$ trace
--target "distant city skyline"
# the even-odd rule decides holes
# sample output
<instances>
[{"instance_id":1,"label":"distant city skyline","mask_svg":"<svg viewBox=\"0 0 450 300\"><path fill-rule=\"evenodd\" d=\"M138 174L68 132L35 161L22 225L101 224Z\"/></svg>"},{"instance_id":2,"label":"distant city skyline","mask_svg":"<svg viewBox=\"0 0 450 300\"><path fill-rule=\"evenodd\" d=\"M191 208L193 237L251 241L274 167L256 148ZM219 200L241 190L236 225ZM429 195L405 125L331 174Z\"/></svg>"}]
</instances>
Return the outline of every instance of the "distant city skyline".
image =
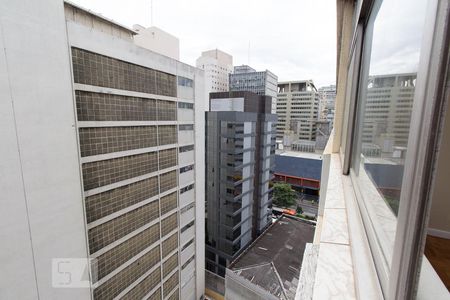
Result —
<instances>
[{"instance_id":1,"label":"distant city skyline","mask_svg":"<svg viewBox=\"0 0 450 300\"><path fill-rule=\"evenodd\" d=\"M73 2L131 28L135 23L147 27L156 26L180 38L180 47L181 61L193 65L203 51L217 48L231 54L235 65L248 64L258 70L269 70L277 75L279 81L305 80L312 79L317 87L335 84L336 56L336 2L332 0L319 1L307 0L302 1L286 0L281 3L273 0L251 1L239 1L197 0L193 1L173 0L153 0L153 19L151 15L151 0L131 0L126 2L115 0L73 0Z\"/></svg>"}]
</instances>

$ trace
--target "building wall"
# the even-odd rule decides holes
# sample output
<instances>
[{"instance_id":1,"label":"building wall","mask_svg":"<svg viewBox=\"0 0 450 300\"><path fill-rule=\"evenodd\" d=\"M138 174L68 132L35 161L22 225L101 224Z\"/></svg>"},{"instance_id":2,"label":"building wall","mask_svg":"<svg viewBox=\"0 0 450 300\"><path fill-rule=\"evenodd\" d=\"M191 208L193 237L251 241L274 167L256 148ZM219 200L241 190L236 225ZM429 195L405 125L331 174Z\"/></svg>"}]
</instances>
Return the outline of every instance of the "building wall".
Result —
<instances>
[{"instance_id":1,"label":"building wall","mask_svg":"<svg viewBox=\"0 0 450 300\"><path fill-rule=\"evenodd\" d=\"M194 68L128 43L118 40L75 23L68 22L68 29L74 64L74 78L77 97L81 153L85 149L90 150L89 155L81 159L84 175L86 204L93 203L89 198L108 193L119 193L123 188L130 192L142 183L149 190L140 194L143 198L133 198L130 194L128 206L104 216L91 217L92 213L87 209L91 256L99 259L99 274L102 273L100 266L101 259L124 253L123 264L116 263L117 268L105 270L94 291L94 297L111 297L124 295L142 297L144 288L149 294L179 297L181 292L188 300L202 296L204 288L202 272L196 272L196 267L202 267L202 252L195 253L202 241L202 232L197 236L195 231L202 231L203 207L202 193L197 192L197 178L202 176L202 166L196 166L195 161L201 154L202 144L191 148L202 132L194 132L199 126L193 123L203 106L195 107L202 99L203 93L196 93L202 90L202 72L197 72ZM86 92L96 93L92 98L103 97L103 103L112 102L112 120L88 111L91 99L86 100L87 116L94 115L94 119L80 119L82 98L78 95ZM91 149L88 145L99 129L103 134L109 134L113 142L111 148L97 153L99 147ZM103 234L110 231L117 236L97 246L96 234ZM120 172L117 178L98 176L93 167L116 173L114 167ZM103 68L88 69L91 63L106 63L105 68L110 76L105 78L105 73L96 73ZM127 106L115 106L117 100L129 102ZM128 72L115 74L115 67ZM142 222L136 223L141 213L145 216ZM91 178L101 182L94 185L90 183ZM148 277L139 282L140 277L148 273ZM153 228L159 228L160 232L154 235ZM92 62L83 65L85 58ZM177 98L177 94L184 94L182 99ZM123 142L116 145L115 139Z\"/></svg>"},{"instance_id":2,"label":"building wall","mask_svg":"<svg viewBox=\"0 0 450 300\"><path fill-rule=\"evenodd\" d=\"M169 57L176 60L180 60L179 39L176 37L164 31L159 28L154 26L147 28L137 24L132 27L137 33L134 37L135 44L139 46L155 52Z\"/></svg>"},{"instance_id":3,"label":"building wall","mask_svg":"<svg viewBox=\"0 0 450 300\"><path fill-rule=\"evenodd\" d=\"M205 86L206 98L207 102L205 106L207 112L209 109L209 92L225 92L229 90L229 85L228 78L229 74L233 72L233 63L232 56L220 50L216 49L203 52L201 56L196 60L196 64L197 68L205 71Z\"/></svg>"},{"instance_id":4,"label":"building wall","mask_svg":"<svg viewBox=\"0 0 450 300\"><path fill-rule=\"evenodd\" d=\"M208 178L206 191L207 195L207 232L206 249L207 269L222 276L225 276L225 268L232 260L251 240L252 212L254 189L255 139L255 130L257 118L255 113L235 112L231 111L227 112L207 112L206 146L208 150L206 154L206 178Z\"/></svg>"},{"instance_id":5,"label":"building wall","mask_svg":"<svg viewBox=\"0 0 450 300\"><path fill-rule=\"evenodd\" d=\"M205 99L209 99L209 92L215 92L228 91L229 87L228 82L228 76L232 71L232 57L223 52L219 50L212 50L210 51L203 52L201 57L197 59L196 64L197 67L205 71ZM209 108L209 101L205 105L206 110L210 109Z\"/></svg>"},{"instance_id":6,"label":"building wall","mask_svg":"<svg viewBox=\"0 0 450 300\"><path fill-rule=\"evenodd\" d=\"M2 140L0 170L0 186L2 190L0 216L1 240L0 259L2 263L0 275L0 299L88 299L92 296L89 288L52 288L52 260L58 258L86 258L88 254L83 211L80 170L78 160L77 141L69 54L67 43L63 2L45 0L37 2L3 1L0 5L0 122Z\"/></svg>"}]
</instances>

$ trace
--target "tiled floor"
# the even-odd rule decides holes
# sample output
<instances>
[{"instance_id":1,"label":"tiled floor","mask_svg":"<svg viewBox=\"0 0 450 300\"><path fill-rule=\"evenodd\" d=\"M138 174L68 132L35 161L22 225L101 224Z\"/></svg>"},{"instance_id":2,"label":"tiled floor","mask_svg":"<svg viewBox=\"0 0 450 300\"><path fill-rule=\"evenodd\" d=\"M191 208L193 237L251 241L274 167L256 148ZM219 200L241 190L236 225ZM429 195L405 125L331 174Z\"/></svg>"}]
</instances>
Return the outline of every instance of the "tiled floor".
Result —
<instances>
[{"instance_id":1,"label":"tiled floor","mask_svg":"<svg viewBox=\"0 0 450 300\"><path fill-rule=\"evenodd\" d=\"M445 239L431 236L427 236L427 238L425 250L425 254L428 259L450 292L450 239Z\"/></svg>"}]
</instances>

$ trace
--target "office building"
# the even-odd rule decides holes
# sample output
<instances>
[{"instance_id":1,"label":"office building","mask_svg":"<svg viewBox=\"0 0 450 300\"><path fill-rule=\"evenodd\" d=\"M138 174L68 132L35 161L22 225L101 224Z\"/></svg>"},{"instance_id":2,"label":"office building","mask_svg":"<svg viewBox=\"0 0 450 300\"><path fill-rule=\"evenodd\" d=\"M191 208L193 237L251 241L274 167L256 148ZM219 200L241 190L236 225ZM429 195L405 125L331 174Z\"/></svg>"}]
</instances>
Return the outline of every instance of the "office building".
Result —
<instances>
[{"instance_id":1,"label":"office building","mask_svg":"<svg viewBox=\"0 0 450 300\"><path fill-rule=\"evenodd\" d=\"M362 134L363 147L366 149L374 146L378 148L383 156L387 153L393 154L395 146L400 151L400 147L406 147L409 133L409 127L414 97L416 77L416 73L408 73L406 74L395 74L371 76L369 80L367 92L367 100L365 108L365 117Z\"/></svg>"},{"instance_id":2,"label":"office building","mask_svg":"<svg viewBox=\"0 0 450 300\"><path fill-rule=\"evenodd\" d=\"M325 86L318 89L319 97L319 120L322 121L326 120L326 121L330 122L332 128L332 126L334 118L334 114L336 94L336 86L334 85L328 85L330 86Z\"/></svg>"},{"instance_id":3,"label":"office building","mask_svg":"<svg viewBox=\"0 0 450 300\"><path fill-rule=\"evenodd\" d=\"M134 44L135 31L70 3L44 0L35 5L8 1L8 9L0 9L2 31L0 63L1 108L2 148L1 182L3 207L0 214L2 245L1 251L0 299L199 299L204 294L204 156L203 71Z\"/></svg>"},{"instance_id":4,"label":"office building","mask_svg":"<svg viewBox=\"0 0 450 300\"><path fill-rule=\"evenodd\" d=\"M292 142L299 140L306 141L315 141L316 135L316 122L318 118L319 100L319 94L312 80L305 80L301 81L279 82L278 87L277 114L278 115L277 134L277 140L283 140L284 144L289 146Z\"/></svg>"},{"instance_id":5,"label":"office building","mask_svg":"<svg viewBox=\"0 0 450 300\"><path fill-rule=\"evenodd\" d=\"M271 113L275 114L277 106L276 107L277 99L277 89L278 77L274 74L268 70L262 71L257 71L249 66L247 65L243 65L239 66L235 66L233 74L229 74L229 91L249 91L255 93L259 95L263 95L270 96L272 100L272 104Z\"/></svg>"},{"instance_id":6,"label":"office building","mask_svg":"<svg viewBox=\"0 0 450 300\"><path fill-rule=\"evenodd\" d=\"M204 70L205 74L205 85L206 97L205 99L207 103L204 110L209 111L209 93L214 92L225 92L229 91L229 76L233 71L233 57L230 55L218 49L214 49L212 50L204 51L201 55L196 61L196 65L198 69Z\"/></svg>"},{"instance_id":7,"label":"office building","mask_svg":"<svg viewBox=\"0 0 450 300\"><path fill-rule=\"evenodd\" d=\"M276 115L270 113L271 109L271 97L258 95L251 92L223 92L210 94L210 110L206 115L206 176L207 180L206 189L206 269L223 277L228 264L271 223L271 209L272 195L269 183L273 176L273 167L275 148L275 134Z\"/></svg>"}]
</instances>

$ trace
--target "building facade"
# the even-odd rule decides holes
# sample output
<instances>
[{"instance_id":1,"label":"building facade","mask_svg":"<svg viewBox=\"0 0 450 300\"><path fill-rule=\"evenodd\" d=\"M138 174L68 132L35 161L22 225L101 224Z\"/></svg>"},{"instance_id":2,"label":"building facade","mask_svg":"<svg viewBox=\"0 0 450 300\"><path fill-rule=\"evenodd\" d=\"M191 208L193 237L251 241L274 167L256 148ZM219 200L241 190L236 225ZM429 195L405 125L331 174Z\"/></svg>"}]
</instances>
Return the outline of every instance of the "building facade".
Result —
<instances>
[{"instance_id":1,"label":"building facade","mask_svg":"<svg viewBox=\"0 0 450 300\"><path fill-rule=\"evenodd\" d=\"M299 81L283 82L278 84L278 89L277 112L278 117L277 132L277 139L282 140L285 145L289 145L297 140L315 141L316 135L316 122L318 118L319 106L319 94L311 79L303 81Z\"/></svg>"},{"instance_id":2,"label":"building facade","mask_svg":"<svg viewBox=\"0 0 450 300\"><path fill-rule=\"evenodd\" d=\"M233 73L229 75L229 91L249 91L255 93L259 95L263 95L270 96L272 100L272 104L271 113L276 114L277 92L278 77L274 74L268 70L264 71L257 71L249 66L247 65L242 65L240 66L235 66Z\"/></svg>"},{"instance_id":3,"label":"building facade","mask_svg":"<svg viewBox=\"0 0 450 300\"><path fill-rule=\"evenodd\" d=\"M395 152L395 147L406 147L409 133L411 115L414 98L416 75L415 73L407 73L405 74L395 74L371 76L369 79L367 91L367 100L364 110L365 117L363 126L362 137L363 149L367 149L378 148L377 155L391 154ZM364 152L370 156L374 156L367 151Z\"/></svg>"},{"instance_id":4,"label":"building facade","mask_svg":"<svg viewBox=\"0 0 450 300\"><path fill-rule=\"evenodd\" d=\"M271 107L271 99L267 96L262 96L249 92L231 92L227 93L211 93L210 110L206 116L206 176L207 180L206 191L207 228L206 233L206 269L224 277L226 266L254 239L271 223L271 208L272 196L269 182L273 176L273 168L275 148L275 131L276 115L270 113Z\"/></svg>"},{"instance_id":5,"label":"building facade","mask_svg":"<svg viewBox=\"0 0 450 300\"><path fill-rule=\"evenodd\" d=\"M1 55L0 64L10 66L1 70L1 93L15 105L1 108L6 117L1 120L8 148L2 148L2 155L8 163L2 168L1 185L9 202L1 212L3 242L11 246L0 251L4 271L0 274L0 299L138 299L198 299L204 294L204 199L204 163L203 71L137 46L134 42L134 31L72 4L52 1L41 1L38 9L10 2L8 10L1 10L1 20L10 20L2 25L2 48L7 50L8 56ZM70 272L73 267L88 271L83 281ZM61 272L71 275L71 282L58 281ZM28 35L18 37L17 32L27 31L40 39L30 40ZM7 77L12 78L8 89L4 84ZM22 48L25 40L28 47Z\"/></svg>"},{"instance_id":6,"label":"building facade","mask_svg":"<svg viewBox=\"0 0 450 300\"><path fill-rule=\"evenodd\" d=\"M325 120L331 123L331 128L334 120L334 115L336 95L336 86L334 85L330 85L328 86L322 87L318 89L319 97L319 120L323 121Z\"/></svg>"},{"instance_id":7,"label":"building facade","mask_svg":"<svg viewBox=\"0 0 450 300\"><path fill-rule=\"evenodd\" d=\"M214 49L212 50L204 51L200 57L196 60L196 64L197 68L204 70L205 74L205 86L206 96L205 101L208 103L204 106L207 112L209 109L209 93L214 92L227 92L229 89L229 81L228 77L233 71L233 57L230 55L218 49Z\"/></svg>"},{"instance_id":8,"label":"building facade","mask_svg":"<svg viewBox=\"0 0 450 300\"><path fill-rule=\"evenodd\" d=\"M155 26L153 26L146 28L140 25L136 24L132 26L136 34L133 39L136 45L150 50L155 52L169 57L176 60L180 60L180 54L179 39L172 35Z\"/></svg>"}]
</instances>

